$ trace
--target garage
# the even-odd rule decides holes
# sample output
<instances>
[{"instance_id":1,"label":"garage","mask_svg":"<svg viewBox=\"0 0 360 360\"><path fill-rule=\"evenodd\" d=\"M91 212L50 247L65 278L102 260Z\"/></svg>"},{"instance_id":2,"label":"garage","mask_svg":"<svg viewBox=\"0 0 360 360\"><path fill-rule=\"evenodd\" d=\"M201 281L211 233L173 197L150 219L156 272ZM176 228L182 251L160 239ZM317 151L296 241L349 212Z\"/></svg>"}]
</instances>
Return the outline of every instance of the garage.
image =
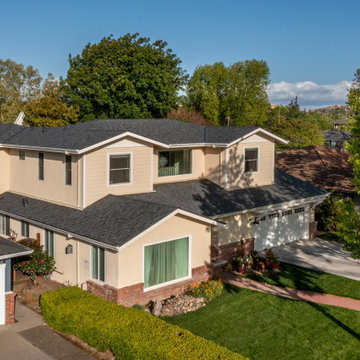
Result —
<instances>
[{"instance_id":1,"label":"garage","mask_svg":"<svg viewBox=\"0 0 360 360\"><path fill-rule=\"evenodd\" d=\"M266 248L270 248L292 242L301 239L307 239L309 236L309 224L310 212L309 205L306 205L298 207L278 210L270 212L266 214L258 214L252 222L253 234L255 241L254 246L256 251L261 251Z\"/></svg>"}]
</instances>

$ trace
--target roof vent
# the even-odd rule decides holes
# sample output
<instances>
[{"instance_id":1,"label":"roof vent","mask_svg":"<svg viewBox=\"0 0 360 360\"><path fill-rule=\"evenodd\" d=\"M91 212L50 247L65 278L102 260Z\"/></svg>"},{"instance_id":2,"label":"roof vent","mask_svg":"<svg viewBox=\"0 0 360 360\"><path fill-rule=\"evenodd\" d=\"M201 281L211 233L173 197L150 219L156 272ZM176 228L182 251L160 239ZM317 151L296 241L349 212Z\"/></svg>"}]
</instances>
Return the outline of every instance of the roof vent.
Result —
<instances>
[{"instance_id":1,"label":"roof vent","mask_svg":"<svg viewBox=\"0 0 360 360\"><path fill-rule=\"evenodd\" d=\"M28 198L23 198L22 201L23 206L26 207L30 204L29 203Z\"/></svg>"},{"instance_id":2,"label":"roof vent","mask_svg":"<svg viewBox=\"0 0 360 360\"><path fill-rule=\"evenodd\" d=\"M42 132L45 133L47 133L47 127L45 126L42 127Z\"/></svg>"}]
</instances>

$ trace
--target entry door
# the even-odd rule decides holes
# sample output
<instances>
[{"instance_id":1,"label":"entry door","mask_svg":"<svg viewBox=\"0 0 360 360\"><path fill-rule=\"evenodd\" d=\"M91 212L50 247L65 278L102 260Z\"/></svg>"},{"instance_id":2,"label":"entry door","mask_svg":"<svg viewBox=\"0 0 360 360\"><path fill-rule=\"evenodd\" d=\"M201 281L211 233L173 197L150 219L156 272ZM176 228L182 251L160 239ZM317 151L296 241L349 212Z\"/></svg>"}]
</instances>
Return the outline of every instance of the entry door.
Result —
<instances>
[{"instance_id":1,"label":"entry door","mask_svg":"<svg viewBox=\"0 0 360 360\"><path fill-rule=\"evenodd\" d=\"M6 311L5 306L6 308L5 295L5 264L0 264L0 325L4 325L5 323L5 317Z\"/></svg>"}]
</instances>

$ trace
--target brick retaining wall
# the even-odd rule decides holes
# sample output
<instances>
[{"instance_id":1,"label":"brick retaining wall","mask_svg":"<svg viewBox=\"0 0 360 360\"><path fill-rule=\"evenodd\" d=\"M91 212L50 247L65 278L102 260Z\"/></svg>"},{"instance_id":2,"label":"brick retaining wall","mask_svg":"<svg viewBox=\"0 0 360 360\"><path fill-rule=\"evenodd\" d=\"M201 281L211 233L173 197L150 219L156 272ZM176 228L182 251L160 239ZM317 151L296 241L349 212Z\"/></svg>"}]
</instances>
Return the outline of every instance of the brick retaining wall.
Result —
<instances>
[{"instance_id":1,"label":"brick retaining wall","mask_svg":"<svg viewBox=\"0 0 360 360\"><path fill-rule=\"evenodd\" d=\"M251 239L247 239L232 243L223 245L212 245L211 248L211 260L214 261L221 259L228 260L232 260L241 249L243 249L245 256L254 250L254 240L252 237Z\"/></svg>"},{"instance_id":2,"label":"brick retaining wall","mask_svg":"<svg viewBox=\"0 0 360 360\"><path fill-rule=\"evenodd\" d=\"M6 295L5 293L6 315L5 320L6 325L11 324L15 322L15 300L16 294L14 293L7 293Z\"/></svg>"},{"instance_id":3,"label":"brick retaining wall","mask_svg":"<svg viewBox=\"0 0 360 360\"><path fill-rule=\"evenodd\" d=\"M192 278L184 281L149 291L144 292L144 284L140 283L119 289L113 287L108 285L103 285L93 281L87 281L87 287L89 292L120 305L131 306L135 304L139 304L143 305L147 303L151 300L159 300L167 298L173 295L176 295L181 293L194 283L198 283L211 277L211 267L205 265L203 266L192 269Z\"/></svg>"}]
</instances>

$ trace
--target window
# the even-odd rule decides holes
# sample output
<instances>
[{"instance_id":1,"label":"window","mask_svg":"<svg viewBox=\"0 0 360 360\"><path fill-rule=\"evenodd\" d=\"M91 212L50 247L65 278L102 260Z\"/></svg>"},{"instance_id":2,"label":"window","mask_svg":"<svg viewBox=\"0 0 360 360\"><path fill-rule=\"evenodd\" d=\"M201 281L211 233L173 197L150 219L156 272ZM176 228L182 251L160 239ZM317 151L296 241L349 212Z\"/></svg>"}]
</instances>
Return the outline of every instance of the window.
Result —
<instances>
[{"instance_id":1,"label":"window","mask_svg":"<svg viewBox=\"0 0 360 360\"><path fill-rule=\"evenodd\" d=\"M72 183L72 156L70 155L66 155L65 158L65 179L66 185L71 185Z\"/></svg>"},{"instance_id":2,"label":"window","mask_svg":"<svg viewBox=\"0 0 360 360\"><path fill-rule=\"evenodd\" d=\"M279 218L280 214L279 216L279 213L275 213L277 212L270 214L268 216L269 219Z\"/></svg>"},{"instance_id":3,"label":"window","mask_svg":"<svg viewBox=\"0 0 360 360\"><path fill-rule=\"evenodd\" d=\"M167 176L173 176L177 175L190 174L192 171L192 166L191 162L192 154L192 150L176 150L172 151L160 151L158 158L158 177Z\"/></svg>"},{"instance_id":4,"label":"window","mask_svg":"<svg viewBox=\"0 0 360 360\"><path fill-rule=\"evenodd\" d=\"M125 183L130 183L130 154L121 154L119 155L110 155L109 164L109 185Z\"/></svg>"},{"instance_id":5,"label":"window","mask_svg":"<svg viewBox=\"0 0 360 360\"><path fill-rule=\"evenodd\" d=\"M292 214L292 210L290 209L291 210L287 210L282 212L282 216L292 215L290 214Z\"/></svg>"},{"instance_id":6,"label":"window","mask_svg":"<svg viewBox=\"0 0 360 360\"><path fill-rule=\"evenodd\" d=\"M245 172L257 172L258 170L258 148L249 148L245 149Z\"/></svg>"},{"instance_id":7,"label":"window","mask_svg":"<svg viewBox=\"0 0 360 360\"><path fill-rule=\"evenodd\" d=\"M25 151L23 150L19 150L19 160L25 160Z\"/></svg>"},{"instance_id":8,"label":"window","mask_svg":"<svg viewBox=\"0 0 360 360\"><path fill-rule=\"evenodd\" d=\"M50 256L54 257L54 232L50 230L45 230L45 238L44 249Z\"/></svg>"},{"instance_id":9,"label":"window","mask_svg":"<svg viewBox=\"0 0 360 360\"><path fill-rule=\"evenodd\" d=\"M4 234L5 235L10 236L10 219L9 217L4 215L0 215L0 234Z\"/></svg>"},{"instance_id":10,"label":"window","mask_svg":"<svg viewBox=\"0 0 360 360\"><path fill-rule=\"evenodd\" d=\"M38 170L38 174L39 180L44 180L44 153L39 153L38 156L38 163L39 167Z\"/></svg>"},{"instance_id":11,"label":"window","mask_svg":"<svg viewBox=\"0 0 360 360\"><path fill-rule=\"evenodd\" d=\"M179 239L165 242L153 245L146 246L144 249L144 288L150 287L171 281L189 276L189 237Z\"/></svg>"},{"instance_id":12,"label":"window","mask_svg":"<svg viewBox=\"0 0 360 360\"><path fill-rule=\"evenodd\" d=\"M92 246L92 279L94 279L99 280L104 282L105 280L105 250L102 248L96 246Z\"/></svg>"},{"instance_id":13,"label":"window","mask_svg":"<svg viewBox=\"0 0 360 360\"><path fill-rule=\"evenodd\" d=\"M296 208L295 210L295 214L298 213L304 212L305 208L304 210L304 207L300 207L302 208Z\"/></svg>"},{"instance_id":14,"label":"window","mask_svg":"<svg viewBox=\"0 0 360 360\"><path fill-rule=\"evenodd\" d=\"M24 221L21 221L21 236L26 237L28 238L29 236L29 223Z\"/></svg>"}]
</instances>

